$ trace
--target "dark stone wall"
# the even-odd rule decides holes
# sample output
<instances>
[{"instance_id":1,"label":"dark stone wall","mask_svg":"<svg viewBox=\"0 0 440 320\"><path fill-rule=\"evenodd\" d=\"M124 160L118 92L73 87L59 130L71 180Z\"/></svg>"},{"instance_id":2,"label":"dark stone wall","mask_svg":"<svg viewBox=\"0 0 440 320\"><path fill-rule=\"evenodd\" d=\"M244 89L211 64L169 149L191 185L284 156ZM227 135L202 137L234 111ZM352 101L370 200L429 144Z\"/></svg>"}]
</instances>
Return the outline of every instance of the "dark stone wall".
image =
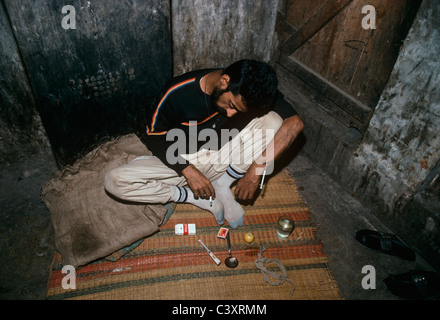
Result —
<instances>
[{"instance_id":1,"label":"dark stone wall","mask_svg":"<svg viewBox=\"0 0 440 320\"><path fill-rule=\"evenodd\" d=\"M189 70L216 67L225 67L239 59L248 58L269 62L272 57L273 48L276 44L274 40L274 32L279 0L264 1L246 0L235 1L231 0L214 0L210 1L192 0L171 0L172 5L173 49L174 74L178 75Z\"/></svg>"},{"instance_id":2,"label":"dark stone wall","mask_svg":"<svg viewBox=\"0 0 440 320\"><path fill-rule=\"evenodd\" d=\"M153 102L161 87L172 75L199 68L225 66L239 59L248 58L269 61L273 51L275 22L279 1L213 1L151 0L97 1L73 0L67 3L54 0L44 1L22 0L2 0L2 50L0 62L6 73L2 73L1 93L2 105L0 116L3 125L2 136L12 139L24 134L25 141L39 141L47 136L59 166L71 163L105 139L131 132L139 133L145 129L145 113L147 106ZM2 150L11 150L11 145L2 137ZM62 11L67 4L75 9L74 17L71 8Z\"/></svg>"},{"instance_id":3,"label":"dark stone wall","mask_svg":"<svg viewBox=\"0 0 440 320\"><path fill-rule=\"evenodd\" d=\"M73 11L61 12L65 3L57 1L5 0L5 4L20 51L29 76L40 115L53 149L57 162L62 165L72 162L104 139L127 133L144 131L145 125L145 111L167 79L171 76L171 58L170 9L168 0L143 1L139 0L125 1L87 1L73 0L67 3L75 8L75 29L65 29L62 24L63 19ZM67 21L72 25L72 19Z\"/></svg>"},{"instance_id":4,"label":"dark stone wall","mask_svg":"<svg viewBox=\"0 0 440 320\"><path fill-rule=\"evenodd\" d=\"M440 78L440 64L437 56L440 51L440 2L432 0L423 0L412 28L403 46L389 80L371 120L366 137L348 164L353 175L350 184L361 199L376 208L376 214L409 242L417 244L419 250L436 266L440 268L440 214L435 210L418 211L405 209L410 201L419 193L423 194L431 189L421 190L425 182L428 183L433 172L438 170L437 164L440 159L440 89L438 85Z\"/></svg>"},{"instance_id":5,"label":"dark stone wall","mask_svg":"<svg viewBox=\"0 0 440 320\"><path fill-rule=\"evenodd\" d=\"M42 125L40 117L38 113L32 90L27 77L26 71L22 62L9 21L6 11L2 3L0 3L0 100L0 164L2 166L8 163L28 157L35 153L42 152L50 152L50 148L45 131Z\"/></svg>"}]
</instances>

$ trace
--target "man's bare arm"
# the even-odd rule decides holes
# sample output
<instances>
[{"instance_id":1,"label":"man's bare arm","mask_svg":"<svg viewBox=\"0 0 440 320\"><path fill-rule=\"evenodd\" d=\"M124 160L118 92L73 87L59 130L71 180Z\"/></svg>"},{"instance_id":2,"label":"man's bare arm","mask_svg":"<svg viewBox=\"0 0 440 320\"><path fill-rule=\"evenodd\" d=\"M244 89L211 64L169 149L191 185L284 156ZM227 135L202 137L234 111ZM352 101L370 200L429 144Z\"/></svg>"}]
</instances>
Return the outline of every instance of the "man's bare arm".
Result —
<instances>
[{"instance_id":1,"label":"man's bare arm","mask_svg":"<svg viewBox=\"0 0 440 320\"><path fill-rule=\"evenodd\" d=\"M245 175L238 181L235 191L235 197L241 200L250 200L254 195L260 181L261 175L267 163L270 163L277 159L288 149L304 127L304 123L297 114L284 120L282 125L275 135L273 140L262 154L249 168Z\"/></svg>"}]
</instances>

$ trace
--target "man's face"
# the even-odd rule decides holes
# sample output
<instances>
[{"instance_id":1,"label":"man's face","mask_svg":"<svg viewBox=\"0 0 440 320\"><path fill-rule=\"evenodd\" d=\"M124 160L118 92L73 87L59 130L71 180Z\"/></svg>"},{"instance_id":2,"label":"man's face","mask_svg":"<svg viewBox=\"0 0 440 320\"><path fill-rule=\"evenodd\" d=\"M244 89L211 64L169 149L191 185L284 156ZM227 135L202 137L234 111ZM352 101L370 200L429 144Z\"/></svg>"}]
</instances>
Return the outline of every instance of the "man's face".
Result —
<instances>
[{"instance_id":1,"label":"man's face","mask_svg":"<svg viewBox=\"0 0 440 320\"><path fill-rule=\"evenodd\" d=\"M211 96L211 103L214 108L221 114L229 118L235 115L240 112L246 112L247 110L242 100L241 95L234 95L226 89L222 89L216 86Z\"/></svg>"}]
</instances>

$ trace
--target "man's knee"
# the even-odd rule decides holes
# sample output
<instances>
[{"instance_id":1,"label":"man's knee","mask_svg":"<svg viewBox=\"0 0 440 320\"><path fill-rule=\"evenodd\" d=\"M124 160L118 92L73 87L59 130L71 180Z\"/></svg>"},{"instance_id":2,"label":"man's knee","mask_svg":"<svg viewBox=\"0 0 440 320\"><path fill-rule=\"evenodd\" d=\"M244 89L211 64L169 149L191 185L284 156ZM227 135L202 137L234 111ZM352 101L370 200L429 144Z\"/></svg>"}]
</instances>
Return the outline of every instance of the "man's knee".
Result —
<instances>
[{"instance_id":1,"label":"man's knee","mask_svg":"<svg viewBox=\"0 0 440 320\"><path fill-rule=\"evenodd\" d=\"M262 122L262 127L265 129L273 129L276 133L283 123L283 119L277 113L273 111L271 111L265 115L261 118Z\"/></svg>"},{"instance_id":2,"label":"man's knee","mask_svg":"<svg viewBox=\"0 0 440 320\"><path fill-rule=\"evenodd\" d=\"M104 179L104 187L106 191L113 195L117 197L121 197L119 185L120 185L120 176L118 168L114 168L106 172Z\"/></svg>"}]
</instances>

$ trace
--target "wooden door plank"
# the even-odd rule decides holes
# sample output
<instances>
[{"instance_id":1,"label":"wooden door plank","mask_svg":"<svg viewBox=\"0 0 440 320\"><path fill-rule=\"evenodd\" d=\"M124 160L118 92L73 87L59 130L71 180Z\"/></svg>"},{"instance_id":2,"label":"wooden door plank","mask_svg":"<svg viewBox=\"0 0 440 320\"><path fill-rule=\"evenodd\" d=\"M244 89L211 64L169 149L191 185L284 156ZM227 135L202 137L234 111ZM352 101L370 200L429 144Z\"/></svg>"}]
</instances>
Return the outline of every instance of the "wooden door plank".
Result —
<instances>
[{"instance_id":1,"label":"wooden door plank","mask_svg":"<svg viewBox=\"0 0 440 320\"><path fill-rule=\"evenodd\" d=\"M292 35L282 44L280 49L282 55L290 55L294 52L303 44L315 34L323 27L334 17L354 0L329 0L309 19Z\"/></svg>"},{"instance_id":2,"label":"wooden door plank","mask_svg":"<svg viewBox=\"0 0 440 320\"><path fill-rule=\"evenodd\" d=\"M358 129L362 130L362 124L367 124L369 121L373 110L367 106L346 93L297 60L292 57L287 57L283 56L280 60L280 65L284 67L313 90L326 97L332 104L323 103L328 106L335 112L337 111L335 108L336 106L348 114L357 124L352 126L358 127ZM308 92L308 94L313 94L313 92Z\"/></svg>"}]
</instances>

